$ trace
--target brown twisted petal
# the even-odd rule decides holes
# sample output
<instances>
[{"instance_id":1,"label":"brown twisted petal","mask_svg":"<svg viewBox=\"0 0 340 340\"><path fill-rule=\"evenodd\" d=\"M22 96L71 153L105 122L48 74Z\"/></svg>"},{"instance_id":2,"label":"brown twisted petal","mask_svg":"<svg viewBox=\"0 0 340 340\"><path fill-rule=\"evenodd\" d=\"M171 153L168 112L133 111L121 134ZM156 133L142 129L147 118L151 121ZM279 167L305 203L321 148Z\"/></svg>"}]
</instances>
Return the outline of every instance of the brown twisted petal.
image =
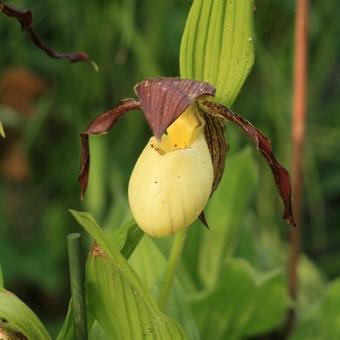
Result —
<instances>
[{"instance_id":1,"label":"brown twisted petal","mask_svg":"<svg viewBox=\"0 0 340 340\"><path fill-rule=\"evenodd\" d=\"M206 218L204 210L203 210L199 216L200 217L198 217L201 222L206 228L210 230L210 228Z\"/></svg>"},{"instance_id":2,"label":"brown twisted petal","mask_svg":"<svg viewBox=\"0 0 340 340\"><path fill-rule=\"evenodd\" d=\"M211 196L217 188L223 175L224 171L226 154L228 150L228 145L225 138L224 133L224 127L223 123L220 118L218 118L203 112L203 116L205 121L205 137L208 145L212 160L214 171L214 179Z\"/></svg>"},{"instance_id":3,"label":"brown twisted petal","mask_svg":"<svg viewBox=\"0 0 340 340\"><path fill-rule=\"evenodd\" d=\"M224 135L224 128L223 123L220 118L218 118L204 112L202 112L205 123L205 138L207 142L212 160L214 172L214 177L212 190L210 197L217 188L220 182L224 172L225 162L226 155L228 150L228 145ZM209 229L209 226L203 210L199 217L200 221Z\"/></svg>"},{"instance_id":4,"label":"brown twisted petal","mask_svg":"<svg viewBox=\"0 0 340 340\"><path fill-rule=\"evenodd\" d=\"M86 130L80 134L81 142L81 165L79 179L80 186L82 199L87 188L88 182L90 161L89 142L89 136L94 135L102 135L108 132L112 127L124 113L130 110L136 109L140 109L140 102L136 101L132 99L126 99L119 102L118 106L111 110L107 112L100 115L91 122Z\"/></svg>"},{"instance_id":5,"label":"brown twisted petal","mask_svg":"<svg viewBox=\"0 0 340 340\"><path fill-rule=\"evenodd\" d=\"M200 109L214 116L226 119L235 123L241 127L246 134L250 137L257 147L257 148L267 161L272 171L278 191L284 204L284 212L283 217L290 225L296 226L292 210L291 193L291 184L288 171L278 162L273 154L270 140L259 130L252 125L249 121L234 113L229 109L223 105L211 102L207 100L203 100L198 102Z\"/></svg>"},{"instance_id":6,"label":"brown twisted petal","mask_svg":"<svg viewBox=\"0 0 340 340\"><path fill-rule=\"evenodd\" d=\"M140 100L142 109L146 119L155 136L159 139L165 131L185 110L189 106L202 96L214 96L215 92L215 88L207 83L192 80L176 78L154 78L152 79L146 79L135 86L135 91Z\"/></svg>"}]
</instances>

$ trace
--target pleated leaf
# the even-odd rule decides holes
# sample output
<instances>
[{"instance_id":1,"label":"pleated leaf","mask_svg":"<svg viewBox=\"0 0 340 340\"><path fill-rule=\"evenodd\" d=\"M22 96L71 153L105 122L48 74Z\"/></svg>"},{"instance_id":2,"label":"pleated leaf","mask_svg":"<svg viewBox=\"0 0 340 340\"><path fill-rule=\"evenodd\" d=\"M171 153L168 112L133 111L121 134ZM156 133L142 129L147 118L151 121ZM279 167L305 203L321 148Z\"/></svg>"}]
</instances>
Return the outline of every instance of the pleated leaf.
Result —
<instances>
[{"instance_id":1,"label":"pleated leaf","mask_svg":"<svg viewBox=\"0 0 340 340\"><path fill-rule=\"evenodd\" d=\"M180 52L180 74L182 78L187 78L207 82L216 87L216 100L228 106L232 105L253 65L254 59L253 34L253 17L254 5L253 0L195 0L190 11L182 38Z\"/></svg>"},{"instance_id":2,"label":"pleated leaf","mask_svg":"<svg viewBox=\"0 0 340 340\"><path fill-rule=\"evenodd\" d=\"M118 251L120 251L124 258L128 259L133 252L136 247L141 239L143 235L143 231L131 220L122 226L116 229L110 236L110 240L112 247ZM57 340L73 340L75 332L74 323L74 317L71 300L70 301L67 314L64 322L62 327L58 335ZM90 339L96 334L94 338L97 339L99 338L98 334L103 333L102 328L94 319L93 316L87 307L87 318L88 330ZM89 297L87 296L86 300L88 301ZM85 293L88 295L88 292Z\"/></svg>"},{"instance_id":3,"label":"pleated leaf","mask_svg":"<svg viewBox=\"0 0 340 340\"><path fill-rule=\"evenodd\" d=\"M140 279L121 254L115 249L111 245L104 236L103 232L93 218L91 214L82 212L70 211L78 222L91 236L95 240L97 245L92 250L88 262L86 274L86 287L89 307L95 318L102 326L110 339L186 339L186 336L178 324L160 312L155 302L144 286Z\"/></svg>"},{"instance_id":4,"label":"pleated leaf","mask_svg":"<svg viewBox=\"0 0 340 340\"><path fill-rule=\"evenodd\" d=\"M51 338L47 331L33 311L28 306L12 293L2 288L0 290L0 337L2 332L3 336L7 335L9 339L23 339L46 340L50 340Z\"/></svg>"},{"instance_id":5,"label":"pleated leaf","mask_svg":"<svg viewBox=\"0 0 340 340\"><path fill-rule=\"evenodd\" d=\"M144 234L142 230L135 224L134 220L130 220L122 226L113 231L111 235L109 235L113 248L121 252L121 253L125 259L129 259L130 256L138 245Z\"/></svg>"}]
</instances>

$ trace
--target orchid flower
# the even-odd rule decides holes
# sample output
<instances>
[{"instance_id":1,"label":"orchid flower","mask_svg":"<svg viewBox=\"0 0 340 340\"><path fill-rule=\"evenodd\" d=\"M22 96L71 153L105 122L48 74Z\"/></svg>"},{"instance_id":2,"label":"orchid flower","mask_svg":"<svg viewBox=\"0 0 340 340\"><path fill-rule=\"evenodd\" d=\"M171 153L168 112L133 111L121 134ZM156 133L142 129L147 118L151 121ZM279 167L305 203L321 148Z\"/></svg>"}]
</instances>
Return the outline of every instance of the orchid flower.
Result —
<instances>
[{"instance_id":1,"label":"orchid flower","mask_svg":"<svg viewBox=\"0 0 340 340\"><path fill-rule=\"evenodd\" d=\"M249 136L268 163L274 176L276 186L284 205L283 219L295 226L291 201L291 186L288 172L274 157L269 139L249 122L226 107L214 101L215 88L208 83L186 79L174 78L155 78L144 80L136 85L135 90L138 99L124 99L113 109L97 117L81 135L82 152L81 159L81 167L79 179L82 198L86 190L88 182L90 157L88 136L105 134L127 110L141 109L153 133L153 134L138 159L130 177L128 195L130 207L137 224L147 234L158 237L167 236L187 227L198 218L208 227L204 214L204 209L209 199L218 186L224 171L225 159L228 148L224 135L224 120L236 123Z\"/></svg>"}]
</instances>

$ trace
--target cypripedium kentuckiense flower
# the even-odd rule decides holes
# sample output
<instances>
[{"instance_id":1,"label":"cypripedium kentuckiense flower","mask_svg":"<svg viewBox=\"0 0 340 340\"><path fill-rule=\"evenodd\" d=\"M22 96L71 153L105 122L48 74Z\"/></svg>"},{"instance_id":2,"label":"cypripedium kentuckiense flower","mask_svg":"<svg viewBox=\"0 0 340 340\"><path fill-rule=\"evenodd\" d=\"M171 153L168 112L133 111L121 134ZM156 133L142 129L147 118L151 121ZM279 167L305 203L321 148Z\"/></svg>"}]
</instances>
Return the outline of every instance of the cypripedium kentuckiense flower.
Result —
<instances>
[{"instance_id":1,"label":"cypripedium kentuckiense flower","mask_svg":"<svg viewBox=\"0 0 340 340\"><path fill-rule=\"evenodd\" d=\"M141 109L153 133L153 134L138 159L130 177L128 192L129 204L136 222L144 232L150 235L160 237L172 234L179 230L187 227L198 218L207 226L203 211L210 197L218 186L224 171L225 158L228 147L224 135L224 120L234 122L249 136L268 163L274 176L276 186L284 204L284 213L283 218L293 225L295 224L292 212L290 178L285 168L279 164L273 155L270 140L249 122L226 107L214 101L215 88L207 83L192 80L176 78L156 78L145 80L136 85L135 90L138 99L124 99L113 109L97 117L81 135L82 150L80 174L79 178L82 197L87 189L90 157L88 136L105 134L127 110Z\"/></svg>"}]
</instances>

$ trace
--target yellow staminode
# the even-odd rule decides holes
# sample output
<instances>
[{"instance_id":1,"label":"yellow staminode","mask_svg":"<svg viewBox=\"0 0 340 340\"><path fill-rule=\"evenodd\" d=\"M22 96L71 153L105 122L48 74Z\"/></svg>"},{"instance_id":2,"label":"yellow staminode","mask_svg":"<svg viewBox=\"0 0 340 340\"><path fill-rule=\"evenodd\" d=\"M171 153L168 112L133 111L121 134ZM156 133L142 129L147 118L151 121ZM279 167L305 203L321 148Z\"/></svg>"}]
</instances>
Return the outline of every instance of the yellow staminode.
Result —
<instances>
[{"instance_id":1,"label":"yellow staminode","mask_svg":"<svg viewBox=\"0 0 340 340\"><path fill-rule=\"evenodd\" d=\"M196 104L194 104L186 110L182 114L173 124L168 127L167 133L171 141L176 144L178 148L185 148L189 146L193 143L194 139L197 138L197 130L201 131L204 125L204 122L198 114Z\"/></svg>"},{"instance_id":2,"label":"yellow staminode","mask_svg":"<svg viewBox=\"0 0 340 340\"><path fill-rule=\"evenodd\" d=\"M190 225L197 218L204 208L210 196L213 180L213 168L210 153L204 135L204 123L195 106L191 106L173 123L159 141L155 137L151 138L137 161L131 176L129 186L129 202L134 217L138 225L148 234L159 237L171 234Z\"/></svg>"},{"instance_id":3,"label":"yellow staminode","mask_svg":"<svg viewBox=\"0 0 340 340\"><path fill-rule=\"evenodd\" d=\"M200 116L197 110L196 103L188 107L175 122L169 126L166 133L161 138L160 142L156 141L153 145L160 153L166 153L177 149L181 149L189 147L199 136L202 132L204 127L204 120Z\"/></svg>"}]
</instances>

